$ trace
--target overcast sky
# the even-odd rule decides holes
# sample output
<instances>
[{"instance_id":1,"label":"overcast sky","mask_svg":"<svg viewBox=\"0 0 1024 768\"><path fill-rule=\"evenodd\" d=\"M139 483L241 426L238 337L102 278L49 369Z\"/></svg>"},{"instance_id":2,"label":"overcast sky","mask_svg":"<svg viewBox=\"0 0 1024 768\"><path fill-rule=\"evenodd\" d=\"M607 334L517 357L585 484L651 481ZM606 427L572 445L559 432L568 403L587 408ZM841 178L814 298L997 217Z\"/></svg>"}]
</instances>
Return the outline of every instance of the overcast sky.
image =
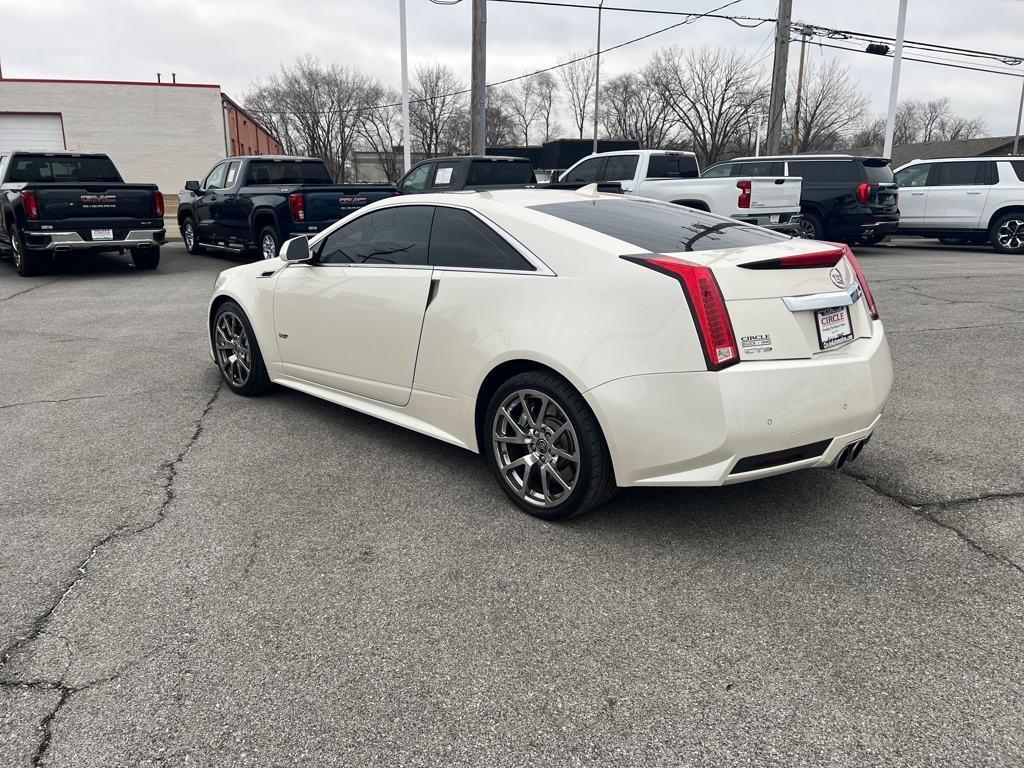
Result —
<instances>
[{"instance_id":1,"label":"overcast sky","mask_svg":"<svg viewBox=\"0 0 1024 768\"><path fill-rule=\"evenodd\" d=\"M0 60L5 78L29 77L152 80L157 72L176 72L180 81L218 83L236 100L242 100L253 80L308 52L326 61L355 66L397 86L399 81L398 0L35 0L0 0L0 18L6 31L0 37ZM491 2L489 7L488 76L489 82L553 64L568 52L595 46L596 12ZM907 39L1023 56L1024 0L909 0ZM906 61L900 96L930 99L947 95L958 113L984 119L990 136L1014 132L1021 82L1012 77L953 69ZM602 72L610 76L643 64L657 47L710 45L743 48L762 59L767 75L771 65L771 24L745 30L728 21L702 20L605 55ZM469 81L470 0L446 8L425 0L408 0L410 64L432 60L446 60ZM875 34L895 35L897 0L794 0L794 20ZM848 63L878 113L886 106L891 59L809 46L811 61L836 57ZM602 48L672 24L670 17L606 11ZM604 0L610 6L705 12L724 0ZM774 17L778 0L740 0L728 13ZM795 67L798 46L793 47L790 66ZM596 6L598 0L575 0Z\"/></svg>"}]
</instances>

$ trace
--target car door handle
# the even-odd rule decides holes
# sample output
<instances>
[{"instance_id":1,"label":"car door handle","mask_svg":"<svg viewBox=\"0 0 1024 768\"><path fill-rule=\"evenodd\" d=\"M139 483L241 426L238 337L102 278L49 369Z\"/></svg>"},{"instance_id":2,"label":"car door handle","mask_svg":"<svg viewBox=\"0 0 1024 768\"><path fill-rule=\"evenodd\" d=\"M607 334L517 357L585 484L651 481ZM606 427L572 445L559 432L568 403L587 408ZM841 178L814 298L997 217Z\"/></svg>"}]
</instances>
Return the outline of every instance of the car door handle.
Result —
<instances>
[{"instance_id":1,"label":"car door handle","mask_svg":"<svg viewBox=\"0 0 1024 768\"><path fill-rule=\"evenodd\" d=\"M968 195L979 195L983 193L979 191L978 191L969 191L965 193Z\"/></svg>"},{"instance_id":2,"label":"car door handle","mask_svg":"<svg viewBox=\"0 0 1024 768\"><path fill-rule=\"evenodd\" d=\"M911 196L922 196L926 194L927 193L921 192L910 192Z\"/></svg>"}]
</instances>

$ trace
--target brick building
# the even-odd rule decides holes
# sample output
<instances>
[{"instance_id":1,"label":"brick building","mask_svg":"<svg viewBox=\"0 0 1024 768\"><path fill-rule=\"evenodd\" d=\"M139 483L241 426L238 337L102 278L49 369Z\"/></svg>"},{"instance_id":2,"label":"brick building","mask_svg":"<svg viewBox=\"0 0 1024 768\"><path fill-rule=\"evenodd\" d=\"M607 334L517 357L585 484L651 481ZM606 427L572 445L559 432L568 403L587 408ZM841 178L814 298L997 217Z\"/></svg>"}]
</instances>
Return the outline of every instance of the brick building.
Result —
<instances>
[{"instance_id":1,"label":"brick building","mask_svg":"<svg viewBox=\"0 0 1024 768\"><path fill-rule=\"evenodd\" d=\"M280 154L280 146L259 123L215 84L72 80L13 79L0 79L0 151L13 149L62 150L108 153L128 182L156 182L171 206L187 179L201 179L217 161L230 154Z\"/></svg>"}]
</instances>

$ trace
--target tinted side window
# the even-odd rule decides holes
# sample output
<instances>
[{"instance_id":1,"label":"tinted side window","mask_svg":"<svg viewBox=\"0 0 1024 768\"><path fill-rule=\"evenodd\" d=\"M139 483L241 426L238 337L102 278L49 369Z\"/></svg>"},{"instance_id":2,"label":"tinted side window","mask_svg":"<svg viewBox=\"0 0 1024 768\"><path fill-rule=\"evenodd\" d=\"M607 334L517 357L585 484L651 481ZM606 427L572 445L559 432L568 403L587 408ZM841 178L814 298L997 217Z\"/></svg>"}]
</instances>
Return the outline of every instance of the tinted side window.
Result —
<instances>
[{"instance_id":1,"label":"tinted side window","mask_svg":"<svg viewBox=\"0 0 1024 768\"><path fill-rule=\"evenodd\" d=\"M632 180L635 178L639 157L635 155L614 155L608 157L601 179L608 182Z\"/></svg>"},{"instance_id":2,"label":"tinted side window","mask_svg":"<svg viewBox=\"0 0 1024 768\"><path fill-rule=\"evenodd\" d=\"M701 175L704 178L719 178L728 177L731 175L733 167L731 164L719 164L705 170Z\"/></svg>"},{"instance_id":3,"label":"tinted side window","mask_svg":"<svg viewBox=\"0 0 1024 768\"><path fill-rule=\"evenodd\" d=\"M425 163L412 169L401 184L401 191L408 192L422 191L426 186L428 177L431 167L431 163Z\"/></svg>"},{"instance_id":4,"label":"tinted side window","mask_svg":"<svg viewBox=\"0 0 1024 768\"><path fill-rule=\"evenodd\" d=\"M647 178L699 178L699 171L696 158L683 155L652 155L649 160Z\"/></svg>"},{"instance_id":5,"label":"tinted side window","mask_svg":"<svg viewBox=\"0 0 1024 768\"><path fill-rule=\"evenodd\" d=\"M527 270L535 269L517 251L487 225L468 212L451 208L439 207L436 211L430 241L430 262L433 266L487 269Z\"/></svg>"},{"instance_id":6,"label":"tinted side window","mask_svg":"<svg viewBox=\"0 0 1024 768\"><path fill-rule=\"evenodd\" d=\"M938 163L939 168L936 186L947 186L972 185L988 183L987 163L979 162L957 162L955 163Z\"/></svg>"},{"instance_id":7,"label":"tinted side window","mask_svg":"<svg viewBox=\"0 0 1024 768\"><path fill-rule=\"evenodd\" d=\"M522 162L492 161L475 161L470 164L466 183L467 187L474 186L526 184L535 183L536 179L531 163L527 161Z\"/></svg>"},{"instance_id":8,"label":"tinted side window","mask_svg":"<svg viewBox=\"0 0 1024 768\"><path fill-rule=\"evenodd\" d=\"M784 163L777 161L747 161L739 164L738 176L761 177L784 176Z\"/></svg>"},{"instance_id":9,"label":"tinted side window","mask_svg":"<svg viewBox=\"0 0 1024 768\"><path fill-rule=\"evenodd\" d=\"M220 163L210 172L203 185L203 189L210 190L220 189L224 187L224 179L228 164L226 163Z\"/></svg>"},{"instance_id":10,"label":"tinted side window","mask_svg":"<svg viewBox=\"0 0 1024 768\"><path fill-rule=\"evenodd\" d=\"M859 181L860 177L853 162L846 160L836 161L789 161L790 175L802 177L805 182L838 182Z\"/></svg>"},{"instance_id":11,"label":"tinted side window","mask_svg":"<svg viewBox=\"0 0 1024 768\"><path fill-rule=\"evenodd\" d=\"M450 186L452 183L456 165L457 164L449 162L436 164L431 186L435 188L444 188Z\"/></svg>"},{"instance_id":12,"label":"tinted side window","mask_svg":"<svg viewBox=\"0 0 1024 768\"><path fill-rule=\"evenodd\" d=\"M392 265L426 265L433 213L433 208L429 206L396 206L382 209L360 217L329 235L320 248L318 262L335 264L342 263Z\"/></svg>"},{"instance_id":13,"label":"tinted side window","mask_svg":"<svg viewBox=\"0 0 1024 768\"><path fill-rule=\"evenodd\" d=\"M896 181L900 187L918 187L927 186L928 178L932 165L927 163L910 167L902 170L894 176Z\"/></svg>"},{"instance_id":14,"label":"tinted side window","mask_svg":"<svg viewBox=\"0 0 1024 768\"><path fill-rule=\"evenodd\" d=\"M789 238L771 231L747 225L737 221L716 217L677 205L646 200L622 198L535 205L536 210L613 237L635 246L639 250L664 254L671 253L751 246L784 241Z\"/></svg>"},{"instance_id":15,"label":"tinted side window","mask_svg":"<svg viewBox=\"0 0 1024 768\"><path fill-rule=\"evenodd\" d=\"M1024 181L1024 160L1019 161L1011 161L1011 165L1019 181Z\"/></svg>"},{"instance_id":16,"label":"tinted side window","mask_svg":"<svg viewBox=\"0 0 1024 768\"><path fill-rule=\"evenodd\" d=\"M582 163L570 171L561 181L569 183L589 183L598 181L600 177L600 170L605 161L604 158L595 158Z\"/></svg>"}]
</instances>

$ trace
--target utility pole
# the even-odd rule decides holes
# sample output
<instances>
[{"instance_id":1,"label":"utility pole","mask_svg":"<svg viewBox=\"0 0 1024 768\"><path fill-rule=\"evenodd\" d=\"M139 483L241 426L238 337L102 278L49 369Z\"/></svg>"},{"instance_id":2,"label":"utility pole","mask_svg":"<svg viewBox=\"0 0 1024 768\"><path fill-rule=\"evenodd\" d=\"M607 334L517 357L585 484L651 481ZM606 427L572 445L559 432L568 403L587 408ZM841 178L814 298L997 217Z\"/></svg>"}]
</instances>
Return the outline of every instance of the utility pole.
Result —
<instances>
[{"instance_id":1,"label":"utility pole","mask_svg":"<svg viewBox=\"0 0 1024 768\"><path fill-rule=\"evenodd\" d=\"M770 101L767 143L767 154L771 155L779 153L782 124L782 116L785 99L792 11L792 0L779 0L777 16L775 50Z\"/></svg>"},{"instance_id":2,"label":"utility pole","mask_svg":"<svg viewBox=\"0 0 1024 768\"><path fill-rule=\"evenodd\" d=\"M757 120L755 138L755 157L760 157L761 137L762 123L763 113L759 111L757 115Z\"/></svg>"},{"instance_id":3,"label":"utility pole","mask_svg":"<svg viewBox=\"0 0 1024 768\"><path fill-rule=\"evenodd\" d=\"M401 61L402 116L403 144L403 174L411 168L411 151L409 91L408 73L407 36L406 11L406 0L399 0L400 23Z\"/></svg>"},{"instance_id":4,"label":"utility pole","mask_svg":"<svg viewBox=\"0 0 1024 768\"><path fill-rule=\"evenodd\" d=\"M1024 113L1024 78L1022 78L1022 88L1020 104L1019 106L1015 137L1012 154L1017 156L1018 152L1018 148L1021 134L1021 123L1022 113Z\"/></svg>"},{"instance_id":5,"label":"utility pole","mask_svg":"<svg viewBox=\"0 0 1024 768\"><path fill-rule=\"evenodd\" d=\"M598 8L597 40L596 55L596 68L595 87L594 110L594 124L593 153L598 153L598 132L599 110L600 72L601 32L601 27L603 4L605 0L600 0Z\"/></svg>"},{"instance_id":6,"label":"utility pole","mask_svg":"<svg viewBox=\"0 0 1024 768\"><path fill-rule=\"evenodd\" d=\"M792 148L792 153L796 154L799 150L800 124L800 118L802 94L802 89L804 78L805 52L807 37L810 31L807 27L801 28L801 39L797 89L793 125Z\"/></svg>"},{"instance_id":7,"label":"utility pole","mask_svg":"<svg viewBox=\"0 0 1024 768\"><path fill-rule=\"evenodd\" d=\"M471 155L486 155L486 0L472 0L472 55L471 64L472 68L471 99Z\"/></svg>"},{"instance_id":8,"label":"utility pole","mask_svg":"<svg viewBox=\"0 0 1024 768\"><path fill-rule=\"evenodd\" d=\"M891 158L892 154L899 86L907 7L907 0L900 0L898 15L896 43L892 68L889 102L884 143L883 157Z\"/></svg>"}]
</instances>

